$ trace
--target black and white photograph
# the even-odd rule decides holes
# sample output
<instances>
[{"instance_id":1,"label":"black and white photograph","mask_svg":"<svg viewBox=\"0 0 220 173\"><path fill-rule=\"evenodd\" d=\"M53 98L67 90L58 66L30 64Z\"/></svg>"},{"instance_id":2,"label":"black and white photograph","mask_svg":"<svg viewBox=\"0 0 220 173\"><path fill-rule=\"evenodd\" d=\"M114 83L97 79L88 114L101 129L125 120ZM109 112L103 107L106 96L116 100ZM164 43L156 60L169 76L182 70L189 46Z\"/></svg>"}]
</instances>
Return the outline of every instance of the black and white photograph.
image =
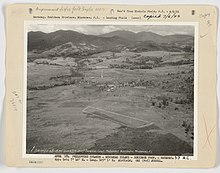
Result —
<instances>
[{"instance_id":1,"label":"black and white photograph","mask_svg":"<svg viewBox=\"0 0 220 173\"><path fill-rule=\"evenodd\" d=\"M26 49L27 53L26 120L26 140L26 154L86 154L109 155L138 155L171 156L194 156L194 125L195 120L194 105L194 94L195 25L177 24L171 25L164 23L154 25L146 24L119 25L109 24L55 24L44 24L32 23L27 26L27 44Z\"/></svg>"}]
</instances>

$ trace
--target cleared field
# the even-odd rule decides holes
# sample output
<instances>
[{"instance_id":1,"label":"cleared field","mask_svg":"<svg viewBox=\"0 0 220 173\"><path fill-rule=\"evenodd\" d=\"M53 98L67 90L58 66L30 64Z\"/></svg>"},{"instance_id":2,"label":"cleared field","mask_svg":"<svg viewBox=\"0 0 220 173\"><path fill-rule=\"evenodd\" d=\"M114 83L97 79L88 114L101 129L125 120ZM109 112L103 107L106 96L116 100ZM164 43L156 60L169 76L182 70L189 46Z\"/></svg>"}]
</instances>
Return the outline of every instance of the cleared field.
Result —
<instances>
[{"instance_id":1,"label":"cleared field","mask_svg":"<svg viewBox=\"0 0 220 173\"><path fill-rule=\"evenodd\" d=\"M51 84L50 78L59 75L68 75L70 72L69 68L61 66L47 65L31 63L28 63L27 70L28 76L27 80L28 86L32 86L45 85Z\"/></svg>"},{"instance_id":2,"label":"cleared field","mask_svg":"<svg viewBox=\"0 0 220 173\"><path fill-rule=\"evenodd\" d=\"M148 121L133 117L132 117L125 115L114 112L107 111L99 108L96 108L89 106L81 111L83 111L83 113L94 115L100 116L101 118L109 120L120 124L123 125L134 128L138 128L151 125L153 124L152 122L148 122Z\"/></svg>"},{"instance_id":3,"label":"cleared field","mask_svg":"<svg viewBox=\"0 0 220 173\"><path fill-rule=\"evenodd\" d=\"M58 153L74 153L80 150L84 150L94 146L97 140L103 138L108 135L116 131L119 126L118 124L103 119L91 118L84 114L82 111L85 107L92 103L91 102L80 99L81 101L77 99L75 100L68 95L74 87L68 86L63 87L59 87L46 90L38 91L33 91L30 95L34 99L28 100L27 123L27 153L49 153L49 150L57 150Z\"/></svg>"},{"instance_id":4,"label":"cleared field","mask_svg":"<svg viewBox=\"0 0 220 173\"><path fill-rule=\"evenodd\" d=\"M27 153L48 153L57 150L57 153L83 153L87 150L112 149L116 150L125 149L152 150L154 154L181 154L192 153L193 138L190 136L193 131L193 126L186 132L186 128L193 123L193 114L192 103L187 100L188 88L192 74L193 66L186 64L187 65L175 66L156 67L152 69L133 69L135 70L116 68L96 69L88 70L85 68L78 70L85 76L76 83L64 86L60 86L39 90L28 90L27 107ZM28 64L28 85L50 85L64 82L69 80L70 72L70 67L35 64ZM116 59L107 59L107 56L112 56L110 51L94 55L90 58L97 58L101 56L106 56L106 60L91 65L92 67L108 65L114 61L117 63L125 61L127 57L134 58L138 53L127 52L121 53L115 53ZM183 59L182 53L172 53L160 51L143 53L139 56L163 56L173 56L175 60ZM160 149L164 145L168 151L163 153ZM164 105L162 99L165 98Z\"/></svg>"}]
</instances>

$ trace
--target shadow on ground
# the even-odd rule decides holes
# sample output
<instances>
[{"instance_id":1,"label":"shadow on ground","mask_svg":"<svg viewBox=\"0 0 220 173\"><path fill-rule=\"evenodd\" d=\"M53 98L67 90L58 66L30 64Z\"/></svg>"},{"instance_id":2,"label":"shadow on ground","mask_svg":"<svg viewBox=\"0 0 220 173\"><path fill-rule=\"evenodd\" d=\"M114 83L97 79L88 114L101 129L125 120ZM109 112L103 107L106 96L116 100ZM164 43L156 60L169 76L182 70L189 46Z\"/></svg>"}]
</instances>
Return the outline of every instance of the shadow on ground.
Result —
<instances>
[{"instance_id":1,"label":"shadow on ground","mask_svg":"<svg viewBox=\"0 0 220 173\"><path fill-rule=\"evenodd\" d=\"M95 151L100 150L118 150L119 152L120 153L115 153L116 151L111 154L142 154L146 155L146 151L148 151L147 155L192 155L193 151L193 148L186 142L180 139L174 135L170 133L166 133L158 127L154 125L152 125L147 127L141 128L134 128L124 127L120 128L118 132L112 134L107 136L103 139L97 140L95 146L90 149ZM101 153L96 153L99 154L103 154ZM110 154L112 153L107 153Z\"/></svg>"}]
</instances>

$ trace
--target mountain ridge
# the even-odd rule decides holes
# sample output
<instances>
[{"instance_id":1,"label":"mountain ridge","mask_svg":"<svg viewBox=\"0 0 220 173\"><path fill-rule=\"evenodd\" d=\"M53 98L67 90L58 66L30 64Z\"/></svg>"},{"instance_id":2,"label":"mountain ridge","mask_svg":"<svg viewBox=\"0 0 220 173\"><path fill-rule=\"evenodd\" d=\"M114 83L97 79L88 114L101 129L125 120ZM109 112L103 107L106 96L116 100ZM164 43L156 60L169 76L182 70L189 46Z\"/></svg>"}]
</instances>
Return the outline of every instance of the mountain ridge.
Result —
<instances>
[{"instance_id":1,"label":"mountain ridge","mask_svg":"<svg viewBox=\"0 0 220 173\"><path fill-rule=\"evenodd\" d=\"M120 30L116 30L118 31L115 31L107 33L101 35L99 36L106 37L118 36L123 37L131 40L142 41L151 41L163 43L170 42L175 42L173 41L181 42L184 40L181 39L185 37L184 41L188 40L188 39L190 40L194 39L194 37L190 35L184 34L177 34L161 35L151 31L143 31L135 33L135 32ZM124 33L122 32L124 31ZM126 34L127 32L127 36Z\"/></svg>"},{"instance_id":2,"label":"mountain ridge","mask_svg":"<svg viewBox=\"0 0 220 173\"><path fill-rule=\"evenodd\" d=\"M120 47L124 49L128 48L132 49L139 45L140 50L151 50L151 47L163 49L161 44L165 44L169 43L173 44L180 43L182 44L187 43L192 44L194 41L193 36L187 35L176 34L163 36L150 31L150 32L143 31L136 33L130 31L124 30L119 30L100 35L89 35L81 33L71 30L58 30L53 32L47 33L39 31L32 31L28 32L28 51L32 51L35 50L43 52L54 48L54 47L62 45L70 42L75 46L79 48L85 45L84 48L93 46L95 51L102 51L111 50L116 47ZM143 49L142 47L151 45L150 46ZM86 51L92 51L91 50Z\"/></svg>"}]
</instances>

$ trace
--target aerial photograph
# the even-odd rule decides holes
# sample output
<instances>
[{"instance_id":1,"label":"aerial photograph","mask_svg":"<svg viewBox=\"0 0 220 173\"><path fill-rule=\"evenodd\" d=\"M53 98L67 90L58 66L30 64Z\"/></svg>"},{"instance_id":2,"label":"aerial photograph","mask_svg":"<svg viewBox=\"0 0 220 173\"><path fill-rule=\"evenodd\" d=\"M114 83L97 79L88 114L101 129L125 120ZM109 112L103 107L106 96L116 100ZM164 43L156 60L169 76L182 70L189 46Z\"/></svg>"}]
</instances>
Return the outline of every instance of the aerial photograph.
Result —
<instances>
[{"instance_id":1,"label":"aerial photograph","mask_svg":"<svg viewBox=\"0 0 220 173\"><path fill-rule=\"evenodd\" d=\"M46 24L32 24L27 25L27 87L26 129L26 154L87 154L110 155L142 155L193 156L194 149L194 51L195 29L193 25L166 25L106 25Z\"/></svg>"}]
</instances>

